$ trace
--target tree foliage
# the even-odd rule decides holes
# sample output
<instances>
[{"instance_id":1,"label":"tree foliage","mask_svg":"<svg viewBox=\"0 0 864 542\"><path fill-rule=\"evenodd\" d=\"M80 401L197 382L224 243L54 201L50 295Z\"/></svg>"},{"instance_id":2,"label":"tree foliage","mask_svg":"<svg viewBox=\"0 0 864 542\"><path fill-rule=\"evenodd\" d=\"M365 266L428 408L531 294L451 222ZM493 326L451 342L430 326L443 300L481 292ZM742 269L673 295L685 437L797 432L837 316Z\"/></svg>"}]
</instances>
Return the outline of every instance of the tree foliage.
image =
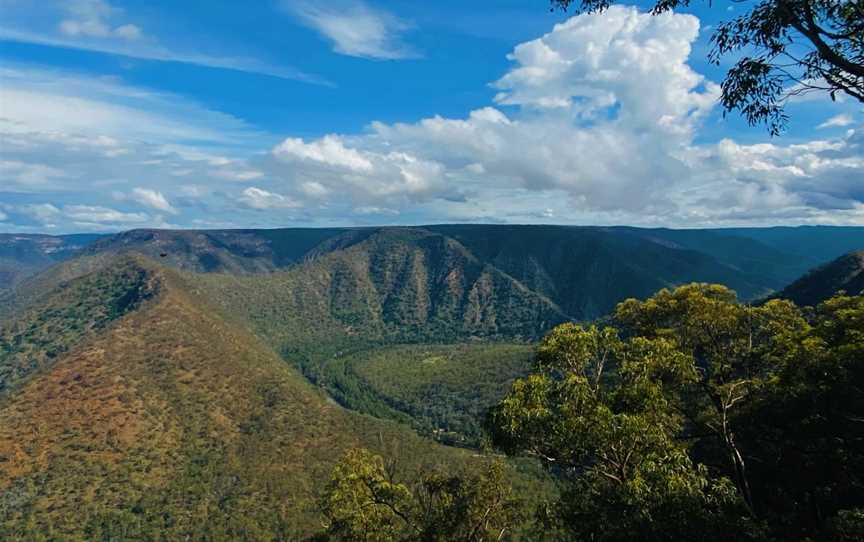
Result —
<instances>
[{"instance_id":1,"label":"tree foliage","mask_svg":"<svg viewBox=\"0 0 864 542\"><path fill-rule=\"evenodd\" d=\"M859 386L864 377L864 298L838 296L820 305L809 319L792 303L776 299L756 308L738 303L733 292L719 285L695 284L662 291L645 301L629 300L619 304L613 318L621 329L565 324L553 330L540 345L534 374L516 381L507 397L490 412L488 424L494 444L507 453L539 457L567 488L560 499L542 511L548 526L560 532L558 538L601 540L758 539L851 539L860 534L864 484L864 394Z\"/></svg>"},{"instance_id":2,"label":"tree foliage","mask_svg":"<svg viewBox=\"0 0 864 542\"><path fill-rule=\"evenodd\" d=\"M322 500L322 508L325 518L325 532L321 534L320 539L370 542L463 540L467 542L479 542L504 539L519 522L521 507L505 480L504 466L499 462L491 462L482 473L467 477L431 472L424 473L414 487L396 480L394 463L363 449L356 449L348 452L335 468Z\"/></svg>"},{"instance_id":3,"label":"tree foliage","mask_svg":"<svg viewBox=\"0 0 864 542\"><path fill-rule=\"evenodd\" d=\"M827 92L832 99L843 94L864 103L864 2L860 0L760 0L752 3L750 10L738 17L722 22L714 31L709 59L718 66L723 58L728 56L737 59L722 83L721 103L726 111L739 110L751 124L766 123L773 136L781 132L787 120L783 107L790 97L810 91ZM552 0L553 6L566 9L572 6L579 12L595 12L605 10L614 0ZM692 0L657 0L653 9L655 14L690 5Z\"/></svg>"}]
</instances>

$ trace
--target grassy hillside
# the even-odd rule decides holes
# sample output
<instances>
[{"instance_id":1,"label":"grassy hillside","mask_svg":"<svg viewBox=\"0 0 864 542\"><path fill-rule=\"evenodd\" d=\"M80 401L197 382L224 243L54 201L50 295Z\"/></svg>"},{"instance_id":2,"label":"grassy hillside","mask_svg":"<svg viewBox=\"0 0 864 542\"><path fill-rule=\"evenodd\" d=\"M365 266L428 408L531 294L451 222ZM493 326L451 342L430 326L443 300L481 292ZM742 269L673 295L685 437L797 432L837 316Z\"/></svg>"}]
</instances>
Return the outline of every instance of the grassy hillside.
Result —
<instances>
[{"instance_id":1,"label":"grassy hillside","mask_svg":"<svg viewBox=\"0 0 864 542\"><path fill-rule=\"evenodd\" d=\"M408 476L424 466L444 463L452 470L476 460L470 453L437 445L421 438L403 426L347 411L310 386L297 372L243 326L223 319L207 303L207 291L197 288L194 278L156 267L140 259L124 259L99 273L76 280L58 295L84 294L90 281L125 284L130 272L157 292L145 302L74 344L51 365L23 380L13 394L0 399L0 539L37 539L36 533L58 540L137 539L158 533L163 540L264 540L305 536L318 525L316 497L334 461L349 447L362 446L398 459L398 468ZM34 318L46 324L37 333L48 341L55 323L67 318L48 309Z\"/></svg>"},{"instance_id":2,"label":"grassy hillside","mask_svg":"<svg viewBox=\"0 0 864 542\"><path fill-rule=\"evenodd\" d=\"M83 340L97 333L127 313L136 309L156 292L156 286L132 259L122 259L103 271L86 275L79 280L61 283L50 296L4 321L0 326L0 396L34 372L50 368L57 359Z\"/></svg>"},{"instance_id":3,"label":"grassy hillside","mask_svg":"<svg viewBox=\"0 0 864 542\"><path fill-rule=\"evenodd\" d=\"M357 376L348 360L352 355L385 345L412 343L456 343L470 341L531 340L567 318L550 300L529 290L511 277L480 261L453 239L423 230L404 229L380 232L347 242L342 249L326 253L285 271L262 276L211 274L196 276L195 288L232 320L249 327L283 357L298 366L308 379L327 390L343 406L382 417L411 422L411 418Z\"/></svg>"},{"instance_id":4,"label":"grassy hillside","mask_svg":"<svg viewBox=\"0 0 864 542\"><path fill-rule=\"evenodd\" d=\"M471 451L446 447L417 435L410 426L443 442L475 446L480 440L479 419L506 391L508 383L529 369L530 343L559 322L601 314L624 296L645 296L657 288L694 279L725 282L751 293L763 292L769 279L758 274L759 242L735 256L734 241L724 237L711 255L694 249L698 235L558 227L439 226L426 228L220 232L135 232L99 241L81 256L20 281L0 312L0 539L68 540L141 539L156 532L164 539L248 540L293 539L311 534L319 524L317 497L333 464L345 449L360 446L396 459L406 478L433 464L456 470L480 460ZM860 278L861 256L825 268L847 286ZM540 490L523 476L513 475L530 499ZM786 269L785 256L768 251L765 258ZM834 288L832 280L813 274L809 282ZM134 254L142 246L156 261Z\"/></svg>"},{"instance_id":5,"label":"grassy hillside","mask_svg":"<svg viewBox=\"0 0 864 542\"><path fill-rule=\"evenodd\" d=\"M844 291L850 295L861 295L864 291L864 250L847 254L825 265L818 267L794 282L777 294L777 297L793 300L798 306L815 306L831 297L839 291Z\"/></svg>"}]
</instances>

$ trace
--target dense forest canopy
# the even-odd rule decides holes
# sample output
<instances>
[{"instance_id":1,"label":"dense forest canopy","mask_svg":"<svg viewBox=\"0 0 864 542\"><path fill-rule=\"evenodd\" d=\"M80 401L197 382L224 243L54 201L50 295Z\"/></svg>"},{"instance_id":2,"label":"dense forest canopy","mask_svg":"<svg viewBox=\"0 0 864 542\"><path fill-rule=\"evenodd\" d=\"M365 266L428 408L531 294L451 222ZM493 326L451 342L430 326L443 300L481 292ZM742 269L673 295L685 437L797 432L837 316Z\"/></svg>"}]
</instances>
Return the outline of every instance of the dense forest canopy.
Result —
<instances>
[{"instance_id":1,"label":"dense forest canopy","mask_svg":"<svg viewBox=\"0 0 864 542\"><path fill-rule=\"evenodd\" d=\"M348 456L335 471L325 496L326 536L343 540L454 540L498 540L519 533L530 516L532 538L556 540L860 540L864 534L864 400L864 297L838 295L810 310L779 299L755 307L739 303L731 290L719 285L693 284L659 292L645 301L628 300L617 306L611 327L564 324L551 331L540 344L533 373L516 381L507 396L489 412L487 425L493 445L509 455L537 457L560 484L560 495L538 505L522 502L523 515L516 513L511 489L490 471L470 480L451 478L446 496L435 495L439 475L398 483L379 458L360 452ZM444 530L432 533L424 522L441 514L455 522Z\"/></svg>"}]
</instances>

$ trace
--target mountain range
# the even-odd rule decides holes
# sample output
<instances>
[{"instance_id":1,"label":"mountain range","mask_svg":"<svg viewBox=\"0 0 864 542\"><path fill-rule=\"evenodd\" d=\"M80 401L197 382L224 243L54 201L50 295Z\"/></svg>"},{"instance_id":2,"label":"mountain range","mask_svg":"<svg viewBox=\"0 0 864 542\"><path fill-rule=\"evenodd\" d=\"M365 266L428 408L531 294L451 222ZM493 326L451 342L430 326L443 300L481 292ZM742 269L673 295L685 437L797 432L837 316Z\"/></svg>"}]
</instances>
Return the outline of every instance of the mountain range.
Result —
<instances>
[{"instance_id":1,"label":"mountain range","mask_svg":"<svg viewBox=\"0 0 864 542\"><path fill-rule=\"evenodd\" d=\"M720 282L736 290L743 299L755 299L782 289L807 271L851 251L864 248L864 228L819 226L791 228L694 230L648 229L618 227L438 225L413 228L345 228L199 231L137 230L105 236L57 236L0 234L0 289L9 290L13 285L56 262L81 254L132 252L144 254L174 268L195 272L243 275L269 274L332 254L368 252L371 263L380 262L380 252L396 246L425 253L424 265L433 267L458 254L476 270L485 269L487 278L515 282L548 300L567 318L593 319L606 313L619 301L628 297L644 297L663 287L690 281ZM433 254L432 239L437 239L443 251Z\"/></svg>"},{"instance_id":2,"label":"mountain range","mask_svg":"<svg viewBox=\"0 0 864 542\"><path fill-rule=\"evenodd\" d=\"M485 459L469 449L479 443L479 414L502 397L510 381L530 370L532 343L559 322L600 318L626 297L646 297L661 288L692 281L726 283L747 300L780 294L810 305L840 289L861 291L862 253L843 255L864 248L864 228L784 228L768 230L688 230L547 226L440 225L423 227L191 231L140 230L101 236L0 235L0 255L4 267L0 311L0 539L27 539L50 532L48 539L138 539L157 531L165 539L291 539L308 537L318 528L317 499L334 463L346 449L362 445L396 462L401 473L414 473L440 464L453 471ZM540 497L553 490L531 464L510 464L510 475L522 494Z\"/></svg>"},{"instance_id":3,"label":"mountain range","mask_svg":"<svg viewBox=\"0 0 864 542\"><path fill-rule=\"evenodd\" d=\"M64 283L32 303L0 332L0 367L4 367L0 406L0 539L29 539L37 533L50 533L58 539L137 539L155 531L168 540L196 538L266 540L276 532L289 539L309 535L318 521L316 496L331 467L345 449L358 446L409 458L401 467L409 472L441 462L455 467L474 461L469 453L420 438L407 427L343 409L309 383L246 326L221 312L194 283L194 277L154 264L140 256L120 255L83 267L97 268Z\"/></svg>"}]
</instances>

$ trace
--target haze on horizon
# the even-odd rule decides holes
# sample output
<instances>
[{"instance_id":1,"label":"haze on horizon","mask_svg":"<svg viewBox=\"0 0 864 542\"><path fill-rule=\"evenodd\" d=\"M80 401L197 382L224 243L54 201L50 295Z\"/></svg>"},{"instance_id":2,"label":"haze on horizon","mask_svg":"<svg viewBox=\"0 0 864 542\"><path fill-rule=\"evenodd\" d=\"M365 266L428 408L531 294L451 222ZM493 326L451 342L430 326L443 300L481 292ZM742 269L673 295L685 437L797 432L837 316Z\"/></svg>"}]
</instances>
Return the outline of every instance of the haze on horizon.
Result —
<instances>
[{"instance_id":1,"label":"haze on horizon","mask_svg":"<svg viewBox=\"0 0 864 542\"><path fill-rule=\"evenodd\" d=\"M750 127L734 114L724 118L716 101L726 65L712 66L706 60L710 27L730 13L700 5L689 12L649 16L644 3L614 7L601 16L550 13L544 1L505 0L491 13L486 3L444 0L432 6L383 1L342 0L321 5L300 0L245 4L223 2L208 5L87 0L52 1L0 0L0 232L98 232L145 228L217 228L485 222L701 227L819 224L864 225L864 117L860 104L810 94L788 105L791 121L787 133L771 139L762 127Z\"/></svg>"}]
</instances>

